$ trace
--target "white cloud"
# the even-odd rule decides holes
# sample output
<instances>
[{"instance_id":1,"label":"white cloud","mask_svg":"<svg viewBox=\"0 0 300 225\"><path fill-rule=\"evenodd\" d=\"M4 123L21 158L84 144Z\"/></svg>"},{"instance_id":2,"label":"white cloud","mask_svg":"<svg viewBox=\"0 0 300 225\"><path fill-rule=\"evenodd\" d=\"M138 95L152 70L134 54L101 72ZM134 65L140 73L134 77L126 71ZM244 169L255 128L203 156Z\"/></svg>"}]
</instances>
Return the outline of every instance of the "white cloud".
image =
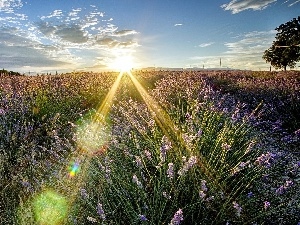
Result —
<instances>
[{"instance_id":1,"label":"white cloud","mask_svg":"<svg viewBox=\"0 0 300 225\"><path fill-rule=\"evenodd\" d=\"M227 50L223 52L219 55L209 56L196 56L189 58L192 60L197 62L200 66L205 65L205 68L212 67L219 67L220 59L222 57L222 66L225 67L243 69L251 69L255 70L262 69L268 69L269 67L262 58L263 52L271 46L276 33L275 29L270 31L255 31L243 34L239 36L237 41L232 42L228 42L224 44Z\"/></svg>"},{"instance_id":2,"label":"white cloud","mask_svg":"<svg viewBox=\"0 0 300 225\"><path fill-rule=\"evenodd\" d=\"M13 8L19 8L23 6L22 1L20 0L0 0L0 12L2 11L9 12L13 12Z\"/></svg>"},{"instance_id":3,"label":"white cloud","mask_svg":"<svg viewBox=\"0 0 300 225\"><path fill-rule=\"evenodd\" d=\"M224 10L228 10L232 11L232 14L235 14L245 10L251 9L254 10L262 10L266 8L270 4L277 1L278 0L233 0L226 4L221 5L222 8L224 8Z\"/></svg>"},{"instance_id":4,"label":"white cloud","mask_svg":"<svg viewBox=\"0 0 300 225\"><path fill-rule=\"evenodd\" d=\"M76 8L78 9L72 9L71 12L68 13L68 16L75 17L77 17L79 12L83 11L82 10L81 8Z\"/></svg>"},{"instance_id":5,"label":"white cloud","mask_svg":"<svg viewBox=\"0 0 300 225\"><path fill-rule=\"evenodd\" d=\"M289 3L288 7L290 7L298 3L300 3L300 0L295 0L297 1L293 1L292 3ZM286 3L290 1L291 0L287 0L283 3Z\"/></svg>"},{"instance_id":6,"label":"white cloud","mask_svg":"<svg viewBox=\"0 0 300 225\"><path fill-rule=\"evenodd\" d=\"M45 19L49 18L47 19L51 18L55 18L59 19L63 17L64 16L62 10L55 10L47 16L45 16L39 17L43 20Z\"/></svg>"},{"instance_id":7,"label":"white cloud","mask_svg":"<svg viewBox=\"0 0 300 225\"><path fill-rule=\"evenodd\" d=\"M175 26L180 26L184 25L180 23L176 23L176 24L173 25Z\"/></svg>"},{"instance_id":8,"label":"white cloud","mask_svg":"<svg viewBox=\"0 0 300 225\"><path fill-rule=\"evenodd\" d=\"M203 47L201 48L206 47L207 47L213 44L214 44L214 42L211 42L207 43L203 43L199 45L197 46L199 47Z\"/></svg>"}]
</instances>

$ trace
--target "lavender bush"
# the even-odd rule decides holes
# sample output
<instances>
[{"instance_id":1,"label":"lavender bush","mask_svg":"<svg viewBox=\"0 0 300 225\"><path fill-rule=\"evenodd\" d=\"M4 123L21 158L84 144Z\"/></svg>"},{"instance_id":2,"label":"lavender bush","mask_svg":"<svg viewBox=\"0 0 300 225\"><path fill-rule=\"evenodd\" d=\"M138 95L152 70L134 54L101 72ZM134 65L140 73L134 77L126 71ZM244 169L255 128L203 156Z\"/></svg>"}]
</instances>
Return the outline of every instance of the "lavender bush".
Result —
<instances>
[{"instance_id":1,"label":"lavender bush","mask_svg":"<svg viewBox=\"0 0 300 225\"><path fill-rule=\"evenodd\" d=\"M159 124L138 93L128 76L124 75L114 100L114 104L101 132L92 135L96 140L89 139L96 151L84 151L82 140L84 131L82 124L93 120L96 111L105 97L116 77L117 73L75 73L53 76L24 77L20 76L0 76L0 224L11 224L59 224L296 224L300 223L299 192L300 167L299 148L299 103L300 95L299 72L276 73L241 71L215 71L210 72L184 71L139 71L134 74L148 90L155 101L170 117L173 125ZM67 216L53 221L41 220L36 211L36 200L46 190L51 190L47 196L69 204L61 208ZM164 129L164 125L175 128L171 130ZM98 151L98 138L102 146ZM105 132L105 141L100 137ZM58 196L50 194L55 190Z\"/></svg>"}]
</instances>

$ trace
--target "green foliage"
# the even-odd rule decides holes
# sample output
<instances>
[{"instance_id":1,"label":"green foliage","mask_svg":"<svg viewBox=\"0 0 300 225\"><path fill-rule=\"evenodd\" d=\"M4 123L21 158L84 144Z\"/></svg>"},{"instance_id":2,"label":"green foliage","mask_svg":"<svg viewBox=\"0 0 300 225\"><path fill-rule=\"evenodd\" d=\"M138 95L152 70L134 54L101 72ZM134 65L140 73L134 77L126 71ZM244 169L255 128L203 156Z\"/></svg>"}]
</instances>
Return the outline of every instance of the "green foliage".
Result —
<instances>
[{"instance_id":1,"label":"green foliage","mask_svg":"<svg viewBox=\"0 0 300 225\"><path fill-rule=\"evenodd\" d=\"M296 64L300 59L300 16L286 23L281 25L275 29L278 33L276 35L275 40L270 48L264 52L263 58L273 66L278 69L283 68L285 71L287 66L294 68Z\"/></svg>"}]
</instances>

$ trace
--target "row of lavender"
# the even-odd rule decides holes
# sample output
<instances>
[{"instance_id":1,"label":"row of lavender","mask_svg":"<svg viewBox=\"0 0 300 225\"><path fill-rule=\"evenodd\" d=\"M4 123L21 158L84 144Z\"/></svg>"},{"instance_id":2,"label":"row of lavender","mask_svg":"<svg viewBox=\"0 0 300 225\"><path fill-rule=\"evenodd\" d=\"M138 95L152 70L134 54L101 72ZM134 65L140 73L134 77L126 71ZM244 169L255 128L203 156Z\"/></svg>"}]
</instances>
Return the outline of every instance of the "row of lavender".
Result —
<instances>
[{"instance_id":1,"label":"row of lavender","mask_svg":"<svg viewBox=\"0 0 300 225\"><path fill-rule=\"evenodd\" d=\"M174 124L176 135L171 135L163 128L169 124L159 124L134 89L128 77L124 76L110 117L111 135L105 154L95 154L91 159L86 170L85 181L79 187L77 197L70 207L69 216L61 221L67 224L138 224L142 223L155 224L293 224L299 223L299 154L298 150L299 140L299 73L279 74L244 72L176 72L154 71L135 74L142 81L157 81L147 86L156 88L150 92L153 97L167 112ZM76 121L84 116L85 112L100 105L117 74L91 74L85 73L60 76L22 77L1 77L0 88L1 96L0 107L1 135L0 148L1 160L0 173L3 178L0 204L1 224L34 224L36 219L27 202L46 186L61 190L60 181L71 154L75 155L77 150Z\"/></svg>"}]
</instances>

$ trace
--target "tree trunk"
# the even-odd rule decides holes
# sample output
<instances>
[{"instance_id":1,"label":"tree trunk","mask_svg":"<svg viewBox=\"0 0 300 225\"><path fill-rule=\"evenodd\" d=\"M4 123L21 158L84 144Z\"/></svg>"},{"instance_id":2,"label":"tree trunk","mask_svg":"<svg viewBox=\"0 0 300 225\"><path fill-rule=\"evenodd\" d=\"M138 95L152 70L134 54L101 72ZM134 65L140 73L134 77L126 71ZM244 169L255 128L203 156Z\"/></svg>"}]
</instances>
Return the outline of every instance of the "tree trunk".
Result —
<instances>
[{"instance_id":1,"label":"tree trunk","mask_svg":"<svg viewBox=\"0 0 300 225\"><path fill-rule=\"evenodd\" d=\"M288 66L284 65L284 71L286 71L286 67Z\"/></svg>"}]
</instances>

